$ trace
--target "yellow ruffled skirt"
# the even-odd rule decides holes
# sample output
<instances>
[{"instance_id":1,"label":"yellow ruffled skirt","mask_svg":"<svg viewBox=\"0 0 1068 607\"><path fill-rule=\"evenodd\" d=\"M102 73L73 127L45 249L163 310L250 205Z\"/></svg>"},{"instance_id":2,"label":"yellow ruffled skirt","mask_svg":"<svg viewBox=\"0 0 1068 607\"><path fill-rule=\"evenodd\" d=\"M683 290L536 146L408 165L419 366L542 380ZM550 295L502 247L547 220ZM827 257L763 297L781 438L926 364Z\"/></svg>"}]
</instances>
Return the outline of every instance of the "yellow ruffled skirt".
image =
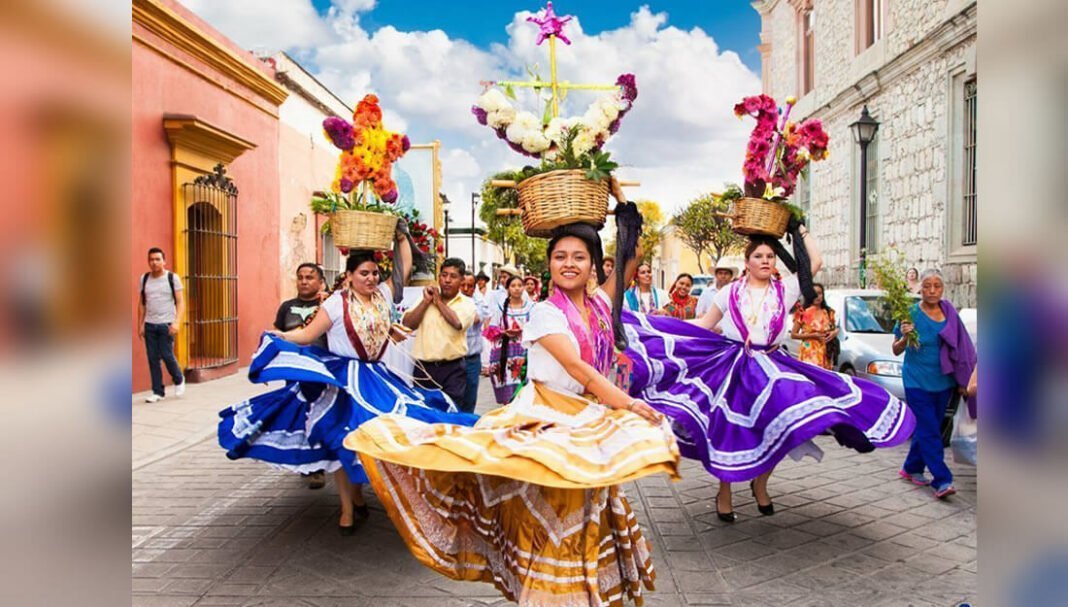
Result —
<instances>
[{"instance_id":1,"label":"yellow ruffled skirt","mask_svg":"<svg viewBox=\"0 0 1068 607\"><path fill-rule=\"evenodd\" d=\"M414 556L425 565L454 580L491 582L509 599L530 607L621 606L628 597L641 606L643 587L652 591L655 577L649 547L619 484L662 471L677 479L678 450L668 425L653 426L633 413L615 410L532 383L523 388L512 403L484 416L472 427L425 423L398 415L381 416L364 424L345 439L344 446L358 452L371 483Z\"/></svg>"}]
</instances>

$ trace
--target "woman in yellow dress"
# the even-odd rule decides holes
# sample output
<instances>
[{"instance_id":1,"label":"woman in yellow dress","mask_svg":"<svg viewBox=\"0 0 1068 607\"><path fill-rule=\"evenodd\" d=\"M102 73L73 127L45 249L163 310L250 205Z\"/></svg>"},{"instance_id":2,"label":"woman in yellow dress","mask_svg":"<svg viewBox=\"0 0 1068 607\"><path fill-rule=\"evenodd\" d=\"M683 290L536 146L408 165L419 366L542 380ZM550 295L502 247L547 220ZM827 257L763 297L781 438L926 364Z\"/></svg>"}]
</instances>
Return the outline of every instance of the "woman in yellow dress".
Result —
<instances>
[{"instance_id":1,"label":"woman in yellow dress","mask_svg":"<svg viewBox=\"0 0 1068 607\"><path fill-rule=\"evenodd\" d=\"M528 607L621 606L627 598L641 606L643 588L653 590L654 574L648 541L644 539L620 484L662 471L677 479L678 449L668 424L645 403L618 389L606 378L613 362L613 334L610 307L616 279L604 280L599 237L591 225L574 224L557 229L547 248L553 295L535 305L521 339L529 347L528 380L511 404L484 415L474 427L423 423L393 414L365 423L347 437L345 445L358 452L374 488L414 556L425 565L452 579L493 583L506 598ZM587 286L595 267L603 286L590 295Z\"/></svg>"}]
</instances>

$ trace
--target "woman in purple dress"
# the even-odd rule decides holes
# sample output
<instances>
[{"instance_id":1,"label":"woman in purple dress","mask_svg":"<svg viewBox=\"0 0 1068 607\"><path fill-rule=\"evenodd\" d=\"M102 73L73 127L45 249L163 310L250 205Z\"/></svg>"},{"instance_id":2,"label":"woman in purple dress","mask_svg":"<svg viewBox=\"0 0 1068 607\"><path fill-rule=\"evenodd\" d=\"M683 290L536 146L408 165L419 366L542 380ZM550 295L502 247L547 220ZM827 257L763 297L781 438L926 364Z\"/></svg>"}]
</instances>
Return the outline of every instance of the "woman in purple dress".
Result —
<instances>
[{"instance_id":1,"label":"woman in purple dress","mask_svg":"<svg viewBox=\"0 0 1068 607\"><path fill-rule=\"evenodd\" d=\"M753 236L745 252L746 275L717 293L712 308L701 317L687 323L675 319L641 315L624 316L629 340L628 356L633 360L631 395L639 397L672 420L682 455L698 460L721 481L716 507L720 520L734 522L730 482L748 481L762 515L775 513L767 488L768 477L784 456L823 455L810 439L830 429L841 444L864 452L900 444L908 439L916 422L903 403L872 382L839 374L796 360L778 348L790 333L785 323L805 284L810 289L812 276L823 264L818 250L809 241L805 227L795 223L793 230L796 264L773 238ZM798 268L802 271L779 278L775 267L778 260Z\"/></svg>"}]
</instances>

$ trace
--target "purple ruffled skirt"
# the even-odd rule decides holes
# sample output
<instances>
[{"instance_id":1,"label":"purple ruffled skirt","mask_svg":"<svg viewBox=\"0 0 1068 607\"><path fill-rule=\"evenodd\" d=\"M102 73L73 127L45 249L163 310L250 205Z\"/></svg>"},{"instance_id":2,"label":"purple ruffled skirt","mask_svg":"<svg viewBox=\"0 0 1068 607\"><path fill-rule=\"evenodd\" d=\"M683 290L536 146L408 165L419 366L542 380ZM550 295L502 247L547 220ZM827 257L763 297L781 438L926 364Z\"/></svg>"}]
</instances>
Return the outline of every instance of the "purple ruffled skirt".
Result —
<instances>
[{"instance_id":1,"label":"purple ruffled skirt","mask_svg":"<svg viewBox=\"0 0 1068 607\"><path fill-rule=\"evenodd\" d=\"M672 421L682 456L700 460L708 471L721 480L730 482L747 481L773 469L790 451L829 429L841 444L864 452L900 444L910 438L916 421L904 403L871 381L826 370L797 360L780 350L769 352L758 349L745 350L743 344L694 325L671 318L623 313L623 320L630 344L626 352L633 364L630 394L643 400Z\"/></svg>"}]
</instances>

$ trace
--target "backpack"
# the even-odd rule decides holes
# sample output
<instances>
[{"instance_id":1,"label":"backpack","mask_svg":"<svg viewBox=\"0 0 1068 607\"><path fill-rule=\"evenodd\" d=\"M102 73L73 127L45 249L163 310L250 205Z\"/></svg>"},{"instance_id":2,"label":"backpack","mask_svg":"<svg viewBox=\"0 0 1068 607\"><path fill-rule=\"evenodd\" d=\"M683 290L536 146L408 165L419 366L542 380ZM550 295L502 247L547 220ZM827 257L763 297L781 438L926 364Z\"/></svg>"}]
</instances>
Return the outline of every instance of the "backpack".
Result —
<instances>
[{"instance_id":1,"label":"backpack","mask_svg":"<svg viewBox=\"0 0 1068 607\"><path fill-rule=\"evenodd\" d=\"M150 276L150 273L144 273L141 279L140 290L140 298L143 306L146 302L145 289L148 277ZM167 276L173 300L177 303L176 296L174 278L173 272L167 270Z\"/></svg>"}]
</instances>

